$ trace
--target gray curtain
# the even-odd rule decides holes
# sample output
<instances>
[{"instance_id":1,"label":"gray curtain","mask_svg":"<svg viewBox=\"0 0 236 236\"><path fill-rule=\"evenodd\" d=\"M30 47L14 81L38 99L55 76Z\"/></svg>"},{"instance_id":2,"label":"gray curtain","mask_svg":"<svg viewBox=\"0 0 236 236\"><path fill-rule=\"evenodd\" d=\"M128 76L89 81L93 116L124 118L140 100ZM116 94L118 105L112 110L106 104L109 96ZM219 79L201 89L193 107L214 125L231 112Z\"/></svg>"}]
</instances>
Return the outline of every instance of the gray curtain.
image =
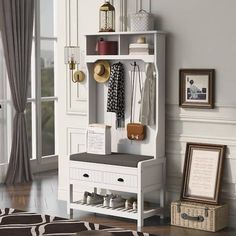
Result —
<instances>
[{"instance_id":1,"label":"gray curtain","mask_svg":"<svg viewBox=\"0 0 236 236\"><path fill-rule=\"evenodd\" d=\"M14 118L12 147L7 174L5 181L6 184L14 184L32 181L32 176L30 168L30 164L27 139L26 122L24 111L26 107L28 82L30 77L32 40L34 15L34 0L0 0L0 26L6 64L13 103L16 113Z\"/></svg>"}]
</instances>

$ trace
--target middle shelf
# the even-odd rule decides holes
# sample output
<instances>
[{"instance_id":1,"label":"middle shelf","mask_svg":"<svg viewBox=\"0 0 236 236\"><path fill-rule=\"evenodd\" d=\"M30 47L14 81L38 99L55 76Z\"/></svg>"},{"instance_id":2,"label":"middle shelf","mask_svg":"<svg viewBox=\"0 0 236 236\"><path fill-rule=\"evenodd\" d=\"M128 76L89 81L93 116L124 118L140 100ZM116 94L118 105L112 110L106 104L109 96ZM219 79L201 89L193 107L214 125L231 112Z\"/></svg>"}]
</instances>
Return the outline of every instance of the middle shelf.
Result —
<instances>
[{"instance_id":1,"label":"middle shelf","mask_svg":"<svg viewBox=\"0 0 236 236\"><path fill-rule=\"evenodd\" d=\"M147 63L154 63L155 61L155 56L153 55L88 55L85 57L85 61L88 63L93 63L97 61L98 60L141 60Z\"/></svg>"}]
</instances>

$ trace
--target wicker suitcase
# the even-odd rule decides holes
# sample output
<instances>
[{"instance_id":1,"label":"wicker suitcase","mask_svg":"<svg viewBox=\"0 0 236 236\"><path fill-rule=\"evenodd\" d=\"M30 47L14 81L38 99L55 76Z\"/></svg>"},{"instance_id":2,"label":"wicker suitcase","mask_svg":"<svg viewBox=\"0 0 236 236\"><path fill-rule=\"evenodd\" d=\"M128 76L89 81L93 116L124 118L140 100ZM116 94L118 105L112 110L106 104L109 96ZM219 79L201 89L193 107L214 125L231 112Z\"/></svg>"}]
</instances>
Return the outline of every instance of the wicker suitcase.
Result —
<instances>
[{"instance_id":1,"label":"wicker suitcase","mask_svg":"<svg viewBox=\"0 0 236 236\"><path fill-rule=\"evenodd\" d=\"M228 213L228 209L227 205L210 205L198 203L189 202L181 201L171 202L171 224L177 226L202 230L208 231L215 232L226 227L227 225Z\"/></svg>"}]
</instances>

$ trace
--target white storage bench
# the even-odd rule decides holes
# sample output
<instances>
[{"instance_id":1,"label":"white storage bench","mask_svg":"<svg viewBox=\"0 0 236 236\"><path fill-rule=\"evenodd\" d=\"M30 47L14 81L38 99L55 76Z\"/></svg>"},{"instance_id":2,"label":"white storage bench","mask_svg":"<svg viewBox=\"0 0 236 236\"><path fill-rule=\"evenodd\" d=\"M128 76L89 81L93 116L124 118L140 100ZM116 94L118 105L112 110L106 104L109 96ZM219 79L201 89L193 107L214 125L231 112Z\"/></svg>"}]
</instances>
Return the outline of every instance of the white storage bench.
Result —
<instances>
[{"instance_id":1,"label":"white storage bench","mask_svg":"<svg viewBox=\"0 0 236 236\"><path fill-rule=\"evenodd\" d=\"M100 155L84 153L74 154L70 155L69 174L70 193L68 205L68 210L75 209L104 214L123 217L138 220L138 227L142 227L144 219L154 215L159 215L163 216L164 198L164 189L163 182L165 170L165 158L155 159L151 156L147 156L128 154L123 154L113 153L110 155ZM137 201L138 205L137 210L121 208L114 209L107 207L103 207L103 204L93 205L83 204L82 199L79 201L73 201L73 184L78 184L85 187L88 186L92 186L96 189L97 188L123 192L136 193L137 195ZM156 190L160 190L160 204L154 207L144 208L144 204L145 194Z\"/></svg>"}]
</instances>

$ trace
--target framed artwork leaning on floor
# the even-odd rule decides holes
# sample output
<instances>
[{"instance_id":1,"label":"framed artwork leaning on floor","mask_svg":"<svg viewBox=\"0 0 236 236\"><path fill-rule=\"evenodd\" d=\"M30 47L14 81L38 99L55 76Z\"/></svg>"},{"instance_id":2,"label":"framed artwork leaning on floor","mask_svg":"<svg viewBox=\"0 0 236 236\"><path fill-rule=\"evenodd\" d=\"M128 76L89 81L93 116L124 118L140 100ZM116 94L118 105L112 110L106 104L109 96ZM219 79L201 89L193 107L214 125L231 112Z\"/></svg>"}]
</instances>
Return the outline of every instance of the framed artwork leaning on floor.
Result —
<instances>
[{"instance_id":1,"label":"framed artwork leaning on floor","mask_svg":"<svg viewBox=\"0 0 236 236\"><path fill-rule=\"evenodd\" d=\"M186 148L185 160L183 174L183 179L181 193L181 200L183 200L213 204L219 204L219 196L222 176L223 170L223 164L225 156L226 149L226 145L207 144L191 143L187 143Z\"/></svg>"},{"instance_id":2,"label":"framed artwork leaning on floor","mask_svg":"<svg viewBox=\"0 0 236 236\"><path fill-rule=\"evenodd\" d=\"M179 72L179 105L184 108L206 108L210 109L214 108L214 91L215 73L214 69L180 69Z\"/></svg>"}]
</instances>

